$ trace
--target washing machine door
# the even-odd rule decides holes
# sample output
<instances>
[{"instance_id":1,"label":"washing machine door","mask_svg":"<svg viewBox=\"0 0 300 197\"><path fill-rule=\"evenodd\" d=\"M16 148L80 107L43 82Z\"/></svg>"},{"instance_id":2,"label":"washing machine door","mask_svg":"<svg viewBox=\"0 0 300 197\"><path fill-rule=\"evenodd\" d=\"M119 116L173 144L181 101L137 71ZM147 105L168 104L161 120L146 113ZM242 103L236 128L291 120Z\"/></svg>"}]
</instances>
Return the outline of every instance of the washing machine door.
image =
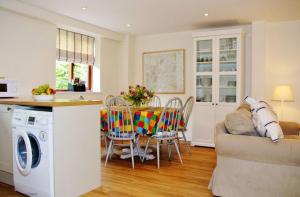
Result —
<instances>
[{"instance_id":1,"label":"washing machine door","mask_svg":"<svg viewBox=\"0 0 300 197\"><path fill-rule=\"evenodd\" d=\"M26 132L22 130L19 130L15 132L16 137L15 140L15 160L17 167L21 174L25 175L25 176L29 174L31 169L32 161L32 149L29 137L27 133L28 132Z\"/></svg>"}]
</instances>

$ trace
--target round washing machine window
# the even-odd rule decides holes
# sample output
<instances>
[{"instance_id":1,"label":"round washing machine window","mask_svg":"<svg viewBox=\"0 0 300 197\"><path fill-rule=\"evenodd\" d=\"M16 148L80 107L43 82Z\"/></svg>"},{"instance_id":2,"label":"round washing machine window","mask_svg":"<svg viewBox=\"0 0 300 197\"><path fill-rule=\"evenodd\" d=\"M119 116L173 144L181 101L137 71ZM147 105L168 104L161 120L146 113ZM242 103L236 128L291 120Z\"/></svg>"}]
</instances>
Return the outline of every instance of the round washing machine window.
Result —
<instances>
[{"instance_id":1,"label":"round washing machine window","mask_svg":"<svg viewBox=\"0 0 300 197\"><path fill-rule=\"evenodd\" d=\"M18 142L18 147L17 145L18 153L18 161L23 169L27 168L26 167L27 161L27 152L25 142L23 138L21 137L19 137Z\"/></svg>"},{"instance_id":2,"label":"round washing machine window","mask_svg":"<svg viewBox=\"0 0 300 197\"><path fill-rule=\"evenodd\" d=\"M28 136L30 141L32 152L32 161L31 168L34 168L38 166L40 162L41 156L41 152L38 140L37 139L34 135L30 134ZM21 166L21 167L25 169L26 168L27 160L27 152L25 142L23 138L21 136L18 140L18 147L17 145L18 151L18 159Z\"/></svg>"}]
</instances>

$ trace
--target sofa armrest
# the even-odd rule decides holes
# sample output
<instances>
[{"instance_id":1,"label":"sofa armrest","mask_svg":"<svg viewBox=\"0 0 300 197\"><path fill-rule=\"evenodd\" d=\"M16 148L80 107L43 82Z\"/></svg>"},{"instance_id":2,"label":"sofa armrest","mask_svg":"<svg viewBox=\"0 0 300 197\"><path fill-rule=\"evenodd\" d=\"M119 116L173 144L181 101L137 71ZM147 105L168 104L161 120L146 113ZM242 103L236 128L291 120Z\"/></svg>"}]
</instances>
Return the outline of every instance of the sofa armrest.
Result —
<instances>
[{"instance_id":1,"label":"sofa armrest","mask_svg":"<svg viewBox=\"0 0 300 197\"><path fill-rule=\"evenodd\" d=\"M289 165L300 166L300 138L288 139L280 139L277 143L272 142L269 138L252 136L237 135L227 134L224 123L219 123L216 128L216 134L215 139L216 151L219 156L231 157L233 158L260 162Z\"/></svg>"},{"instance_id":2,"label":"sofa armrest","mask_svg":"<svg viewBox=\"0 0 300 197\"><path fill-rule=\"evenodd\" d=\"M286 135L299 135L300 129L299 124L295 122L280 121L279 123L283 131L283 134Z\"/></svg>"}]
</instances>

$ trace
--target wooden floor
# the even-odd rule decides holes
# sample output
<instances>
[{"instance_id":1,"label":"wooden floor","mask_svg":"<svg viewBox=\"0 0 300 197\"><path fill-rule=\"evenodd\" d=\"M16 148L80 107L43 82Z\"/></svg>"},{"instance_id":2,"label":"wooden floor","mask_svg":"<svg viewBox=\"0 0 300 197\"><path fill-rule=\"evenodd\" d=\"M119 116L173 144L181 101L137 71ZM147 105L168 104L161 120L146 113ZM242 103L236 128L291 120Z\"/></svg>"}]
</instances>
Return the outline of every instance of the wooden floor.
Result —
<instances>
[{"instance_id":1,"label":"wooden floor","mask_svg":"<svg viewBox=\"0 0 300 197\"><path fill-rule=\"evenodd\" d=\"M183 161L183 165L180 164L174 148L173 148L171 161L168 160L167 152L166 148L163 148L161 154L161 165L160 169L157 169L156 164L156 160L147 161L142 165L138 158L135 159L135 169L131 169L131 160L120 160L117 155L113 156L111 160L108 161L107 167L104 167L104 156L102 159L102 176L103 186L82 196L85 197L110 196L124 197L125 196L140 196L144 197L151 196L177 196L198 197L213 196L207 187L213 170L216 163L216 155L214 149L199 147L191 147L191 154L181 145ZM11 187L0 183L0 197L5 196L14 197L23 195L14 192L13 187Z\"/></svg>"}]
</instances>

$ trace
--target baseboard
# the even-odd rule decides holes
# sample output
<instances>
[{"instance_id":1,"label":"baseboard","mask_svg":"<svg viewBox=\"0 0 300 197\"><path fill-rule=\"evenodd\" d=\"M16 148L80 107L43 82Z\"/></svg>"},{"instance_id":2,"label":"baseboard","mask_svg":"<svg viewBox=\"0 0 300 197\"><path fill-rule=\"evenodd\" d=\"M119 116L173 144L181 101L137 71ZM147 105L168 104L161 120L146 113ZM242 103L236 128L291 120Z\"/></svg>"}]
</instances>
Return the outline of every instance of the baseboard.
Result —
<instances>
[{"instance_id":1,"label":"baseboard","mask_svg":"<svg viewBox=\"0 0 300 197\"><path fill-rule=\"evenodd\" d=\"M211 143L203 142L196 141L192 141L191 144L193 146L198 146L211 147L215 147L215 144Z\"/></svg>"},{"instance_id":2,"label":"baseboard","mask_svg":"<svg viewBox=\"0 0 300 197\"><path fill-rule=\"evenodd\" d=\"M12 185L14 185L13 182L13 174L7 172L1 171L0 172L0 182L10 185L14 186Z\"/></svg>"}]
</instances>

